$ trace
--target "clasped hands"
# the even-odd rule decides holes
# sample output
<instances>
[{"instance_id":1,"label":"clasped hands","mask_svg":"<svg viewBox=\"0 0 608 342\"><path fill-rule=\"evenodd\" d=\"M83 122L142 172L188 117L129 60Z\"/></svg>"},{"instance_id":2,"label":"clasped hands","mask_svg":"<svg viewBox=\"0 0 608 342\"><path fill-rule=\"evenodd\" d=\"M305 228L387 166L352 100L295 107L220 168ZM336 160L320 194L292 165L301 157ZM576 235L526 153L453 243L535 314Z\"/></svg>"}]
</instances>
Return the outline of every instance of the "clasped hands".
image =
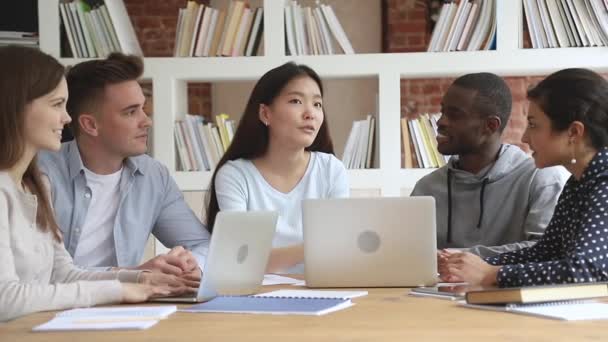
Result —
<instances>
[{"instance_id":1,"label":"clasped hands","mask_svg":"<svg viewBox=\"0 0 608 342\"><path fill-rule=\"evenodd\" d=\"M493 286L496 285L496 279L500 266L494 266L489 264L478 256L468 252L450 249L442 249L437 252L437 263L440 280L444 282L465 282L469 285Z\"/></svg>"},{"instance_id":2,"label":"clasped hands","mask_svg":"<svg viewBox=\"0 0 608 342\"><path fill-rule=\"evenodd\" d=\"M168 253L154 257L135 269L147 271L141 274L139 278L139 283L148 284L156 287L160 287L160 291L159 295L179 295L196 292L199 286L202 274L198 264L192 253L181 246L178 246L171 249Z\"/></svg>"}]
</instances>

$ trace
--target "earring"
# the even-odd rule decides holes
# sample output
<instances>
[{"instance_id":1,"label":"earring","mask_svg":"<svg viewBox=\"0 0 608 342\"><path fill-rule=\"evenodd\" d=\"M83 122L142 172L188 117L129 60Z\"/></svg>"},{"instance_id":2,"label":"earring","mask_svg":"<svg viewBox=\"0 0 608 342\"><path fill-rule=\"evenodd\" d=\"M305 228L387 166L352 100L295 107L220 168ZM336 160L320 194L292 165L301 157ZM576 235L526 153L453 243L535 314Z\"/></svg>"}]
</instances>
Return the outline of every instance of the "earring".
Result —
<instances>
[{"instance_id":1,"label":"earring","mask_svg":"<svg viewBox=\"0 0 608 342\"><path fill-rule=\"evenodd\" d=\"M576 165L577 161L575 157L574 148L572 151L572 157L570 161L570 164L574 165L575 163ZM574 141L570 140L570 144L573 144L573 142Z\"/></svg>"}]
</instances>

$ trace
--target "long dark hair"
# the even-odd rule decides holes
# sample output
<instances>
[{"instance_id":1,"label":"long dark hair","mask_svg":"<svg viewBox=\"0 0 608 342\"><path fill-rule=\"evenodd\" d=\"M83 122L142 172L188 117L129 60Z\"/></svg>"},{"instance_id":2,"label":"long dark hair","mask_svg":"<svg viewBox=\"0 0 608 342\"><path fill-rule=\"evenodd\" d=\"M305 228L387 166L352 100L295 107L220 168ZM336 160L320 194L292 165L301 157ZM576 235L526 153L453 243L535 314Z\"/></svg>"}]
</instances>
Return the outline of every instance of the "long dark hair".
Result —
<instances>
[{"instance_id":1,"label":"long dark hair","mask_svg":"<svg viewBox=\"0 0 608 342\"><path fill-rule=\"evenodd\" d=\"M25 113L27 105L36 99L48 94L56 88L64 77L65 69L59 62L52 57L36 49L16 46L0 47L0 102L0 170L6 170L12 168L23 156L26 144L25 131ZM61 241L61 236L50 204L48 190L42 180L41 174L36 164L35 157L28 166L23 176L23 182L31 193L37 196L39 204L36 217L37 226L43 231L51 231L56 241Z\"/></svg>"},{"instance_id":2,"label":"long dark hair","mask_svg":"<svg viewBox=\"0 0 608 342\"><path fill-rule=\"evenodd\" d=\"M275 99L289 82L300 77L308 77L315 80L323 96L322 81L316 72L306 65L300 65L290 62L271 70L263 75L254 87L230 146L219 162L214 172L206 199L207 205L206 215L207 219L207 229L212 233L215 218L219 209L215 187L215 181L218 170L228 161L242 158L251 160L260 157L266 152L269 142L269 128L262 123L259 118L259 109L261 104L271 105ZM324 119L317 135L312 144L305 149L309 151L317 151L334 154L333 145L330 136L327 120Z\"/></svg>"},{"instance_id":3,"label":"long dark hair","mask_svg":"<svg viewBox=\"0 0 608 342\"><path fill-rule=\"evenodd\" d=\"M533 88L527 92L527 98L537 104L550 119L552 128L557 131L565 131L573 121L580 121L584 126L593 147L598 150L608 145L608 81L598 74L588 69L576 68L571 68L558 71L550 75Z\"/></svg>"}]
</instances>

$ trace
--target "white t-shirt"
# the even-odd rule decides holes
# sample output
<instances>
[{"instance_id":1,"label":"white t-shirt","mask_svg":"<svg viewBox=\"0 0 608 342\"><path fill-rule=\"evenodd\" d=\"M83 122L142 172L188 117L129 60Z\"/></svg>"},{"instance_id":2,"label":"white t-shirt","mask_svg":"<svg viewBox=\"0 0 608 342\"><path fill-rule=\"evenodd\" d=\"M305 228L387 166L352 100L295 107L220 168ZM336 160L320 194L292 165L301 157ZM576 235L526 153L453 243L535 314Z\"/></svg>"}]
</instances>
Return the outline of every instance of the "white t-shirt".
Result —
<instances>
[{"instance_id":1,"label":"white t-shirt","mask_svg":"<svg viewBox=\"0 0 608 342\"><path fill-rule=\"evenodd\" d=\"M106 175L98 175L85 168L84 169L88 188L90 191L90 203L74 256L74 263L85 267L95 267L112 265L116 265L116 256L114 236L114 223L120 199L120 184L122 169L112 174Z\"/></svg>"},{"instance_id":2,"label":"white t-shirt","mask_svg":"<svg viewBox=\"0 0 608 342\"><path fill-rule=\"evenodd\" d=\"M349 197L349 185L346 170L342 162L330 154L312 151L310 160L304 175L298 184L288 193L280 192L269 184L250 160L242 159L227 162L217 173L215 181L216 194L220 210L252 211L257 210L276 210L280 214L273 243L273 247L284 247L298 244L303 242L302 220L302 199ZM302 273L303 269L300 265L287 271L291 273Z\"/></svg>"}]
</instances>

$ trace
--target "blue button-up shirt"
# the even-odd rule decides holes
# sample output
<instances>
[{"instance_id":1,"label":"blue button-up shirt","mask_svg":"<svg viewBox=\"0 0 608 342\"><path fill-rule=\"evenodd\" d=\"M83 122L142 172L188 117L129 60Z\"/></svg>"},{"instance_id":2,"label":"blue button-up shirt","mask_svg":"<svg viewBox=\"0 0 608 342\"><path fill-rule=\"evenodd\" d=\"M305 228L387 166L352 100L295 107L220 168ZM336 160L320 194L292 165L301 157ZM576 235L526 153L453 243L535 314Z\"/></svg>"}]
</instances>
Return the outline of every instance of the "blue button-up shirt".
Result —
<instances>
[{"instance_id":1,"label":"blue button-up shirt","mask_svg":"<svg viewBox=\"0 0 608 342\"><path fill-rule=\"evenodd\" d=\"M185 202L182 194L165 166L147 155L126 158L123 168L119 188L120 198L113 229L117 265L98 265L103 266L133 267L140 264L150 232L162 243L169 248L181 245L191 250L202 268L208 249L210 236L207 230ZM51 184L52 199L57 222L63 234L65 246L69 253L74 256L87 215L91 198L91 190L88 186L81 157L76 140L62 144L59 152L42 151L38 156L38 163L42 173L48 176Z\"/></svg>"}]
</instances>

